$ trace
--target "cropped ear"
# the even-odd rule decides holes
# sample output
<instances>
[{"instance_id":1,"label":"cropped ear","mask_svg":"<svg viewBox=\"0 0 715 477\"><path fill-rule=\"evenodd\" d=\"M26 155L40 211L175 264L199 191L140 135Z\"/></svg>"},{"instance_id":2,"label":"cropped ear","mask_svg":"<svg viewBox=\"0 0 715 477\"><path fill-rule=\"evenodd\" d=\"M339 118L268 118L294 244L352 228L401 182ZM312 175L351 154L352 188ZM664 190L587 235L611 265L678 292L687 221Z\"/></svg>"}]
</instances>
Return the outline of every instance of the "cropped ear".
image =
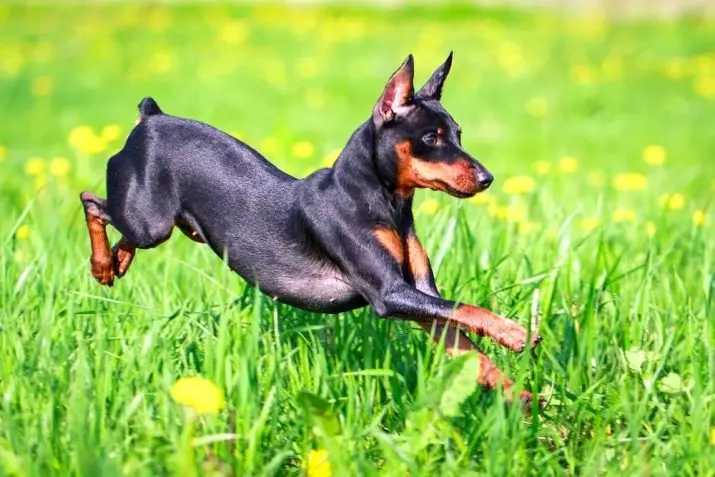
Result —
<instances>
[{"instance_id":1,"label":"cropped ear","mask_svg":"<svg viewBox=\"0 0 715 477\"><path fill-rule=\"evenodd\" d=\"M373 109L373 119L378 126L390 121L400 115L404 115L411 109L414 92L413 80L414 72L414 64L413 57L410 53L399 69L392 76L388 82L380 98Z\"/></svg>"},{"instance_id":2,"label":"cropped ear","mask_svg":"<svg viewBox=\"0 0 715 477\"><path fill-rule=\"evenodd\" d=\"M419 90L417 94L420 98L437 100L438 102L441 98L443 85L446 78L451 68L453 52L450 52L449 56L441 66L437 68L425 85Z\"/></svg>"}]
</instances>

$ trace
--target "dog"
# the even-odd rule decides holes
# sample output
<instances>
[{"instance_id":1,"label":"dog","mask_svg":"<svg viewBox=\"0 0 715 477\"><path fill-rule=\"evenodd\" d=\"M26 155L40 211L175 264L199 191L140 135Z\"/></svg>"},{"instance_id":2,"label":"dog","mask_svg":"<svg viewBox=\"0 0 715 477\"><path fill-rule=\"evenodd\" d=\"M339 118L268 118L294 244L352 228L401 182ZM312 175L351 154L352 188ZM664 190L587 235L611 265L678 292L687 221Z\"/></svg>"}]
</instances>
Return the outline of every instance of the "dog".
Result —
<instances>
[{"instance_id":1,"label":"dog","mask_svg":"<svg viewBox=\"0 0 715 477\"><path fill-rule=\"evenodd\" d=\"M516 353L536 346L542 339L512 320L473 305L457 303L442 298L436 286L430 262L416 234L412 209L414 193L419 187L442 191L458 198L468 198L488 188L494 179L485 167L461 147L461 128L440 103L443 87L452 63L452 53L416 93L413 86L414 62L411 54L392 75L372 110L371 116L354 131L332 168L321 169L301 180L282 172L250 146L207 124L165 114L151 97L139 103L139 119L121 151L109 159L106 171L106 201L87 191L80 194L91 244L91 273L100 284L110 286L126 273L138 249L151 249L168 240L175 226L195 242L208 244L241 277L278 301L313 312L339 313L369 305L378 317L413 320L453 355L475 350L481 360L477 380L484 388L502 388L510 402L512 382L479 350L463 330L491 338ZM121 233L121 239L110 249L105 226L111 225ZM532 393L521 391L520 402L531 403Z\"/></svg>"}]
</instances>

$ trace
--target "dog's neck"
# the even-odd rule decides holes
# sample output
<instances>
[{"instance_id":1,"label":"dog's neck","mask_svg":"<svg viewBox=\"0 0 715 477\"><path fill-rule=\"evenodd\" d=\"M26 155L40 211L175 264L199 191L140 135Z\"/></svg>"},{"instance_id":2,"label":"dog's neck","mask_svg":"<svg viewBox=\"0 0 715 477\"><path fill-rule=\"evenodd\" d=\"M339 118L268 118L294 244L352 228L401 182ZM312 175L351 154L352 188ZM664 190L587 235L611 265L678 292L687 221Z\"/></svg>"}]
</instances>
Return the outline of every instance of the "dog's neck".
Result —
<instances>
[{"instance_id":1,"label":"dog's neck","mask_svg":"<svg viewBox=\"0 0 715 477\"><path fill-rule=\"evenodd\" d=\"M352 135L333 166L333 177L343 190L354 198L361 197L366 201L380 205L394 211L396 217L403 216L412 206L412 197L404 197L396 193L394 180L386 179L380 172L375 126L372 120L368 120L359 127Z\"/></svg>"}]
</instances>

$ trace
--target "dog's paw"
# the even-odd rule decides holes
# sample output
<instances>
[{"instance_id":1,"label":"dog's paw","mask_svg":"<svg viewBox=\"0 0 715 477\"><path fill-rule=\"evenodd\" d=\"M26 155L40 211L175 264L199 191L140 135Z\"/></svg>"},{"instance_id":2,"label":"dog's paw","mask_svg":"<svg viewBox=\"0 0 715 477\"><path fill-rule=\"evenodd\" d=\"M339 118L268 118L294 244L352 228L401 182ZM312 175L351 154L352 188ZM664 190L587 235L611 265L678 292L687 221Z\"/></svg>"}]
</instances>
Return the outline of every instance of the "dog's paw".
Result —
<instances>
[{"instance_id":1,"label":"dog's paw","mask_svg":"<svg viewBox=\"0 0 715 477\"><path fill-rule=\"evenodd\" d=\"M113 286L114 280L114 270L112 256L105 255L97 256L93 255L90 259L90 267L93 277L101 284L107 286Z\"/></svg>"},{"instance_id":2,"label":"dog's paw","mask_svg":"<svg viewBox=\"0 0 715 477\"><path fill-rule=\"evenodd\" d=\"M511 350L519 353L524 351L527 347L528 331L522 326L512 320L504 318L497 327L495 337L498 342ZM531 333L531 343L530 347L534 348L542 341L542 337L536 333Z\"/></svg>"},{"instance_id":3,"label":"dog's paw","mask_svg":"<svg viewBox=\"0 0 715 477\"><path fill-rule=\"evenodd\" d=\"M125 249L120 244L116 244L112 249L113 269L114 273L117 278L122 278L126 273L134 258L135 253L133 249Z\"/></svg>"}]
</instances>

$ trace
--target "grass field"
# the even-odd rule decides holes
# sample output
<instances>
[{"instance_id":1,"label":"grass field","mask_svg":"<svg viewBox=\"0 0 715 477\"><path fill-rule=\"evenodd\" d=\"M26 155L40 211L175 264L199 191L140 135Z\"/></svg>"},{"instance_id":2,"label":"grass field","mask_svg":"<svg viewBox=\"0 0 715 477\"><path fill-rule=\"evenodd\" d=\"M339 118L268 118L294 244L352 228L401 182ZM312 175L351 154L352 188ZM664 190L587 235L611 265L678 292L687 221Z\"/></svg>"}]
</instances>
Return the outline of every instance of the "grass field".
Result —
<instances>
[{"instance_id":1,"label":"grass field","mask_svg":"<svg viewBox=\"0 0 715 477\"><path fill-rule=\"evenodd\" d=\"M455 7L388 11L364 9L286 10L278 7L166 6L2 7L0 15L0 475L193 475L301 475L396 475L715 475L715 282L715 134L715 23L699 20L664 23L610 24L599 18L582 19ZM456 57L443 102L464 128L464 145L497 176L491 192L463 202L432 192L417 193L417 228L435 267L438 284L444 296L490 307L527 325L538 314L543 341L536 356L515 356L483 339L483 349L521 386L540 392L549 404L533 419L505 406L501 395L473 389L469 362L447 359L411 324L378 319L367 309L335 316L308 313L277 304L250 289L207 249L176 235L161 248L139 253L130 273L110 290L95 283L88 270L89 245L78 195L85 188L104 195L104 166L133 125L138 100L151 94L168 113L204 120L247 141L288 172L301 176L330 163L353 130L366 119L387 78L410 51L415 54L418 84L454 49ZM225 393L225 408L216 414L192 418L170 395L171 386L183 375L208 377Z\"/></svg>"}]
</instances>

